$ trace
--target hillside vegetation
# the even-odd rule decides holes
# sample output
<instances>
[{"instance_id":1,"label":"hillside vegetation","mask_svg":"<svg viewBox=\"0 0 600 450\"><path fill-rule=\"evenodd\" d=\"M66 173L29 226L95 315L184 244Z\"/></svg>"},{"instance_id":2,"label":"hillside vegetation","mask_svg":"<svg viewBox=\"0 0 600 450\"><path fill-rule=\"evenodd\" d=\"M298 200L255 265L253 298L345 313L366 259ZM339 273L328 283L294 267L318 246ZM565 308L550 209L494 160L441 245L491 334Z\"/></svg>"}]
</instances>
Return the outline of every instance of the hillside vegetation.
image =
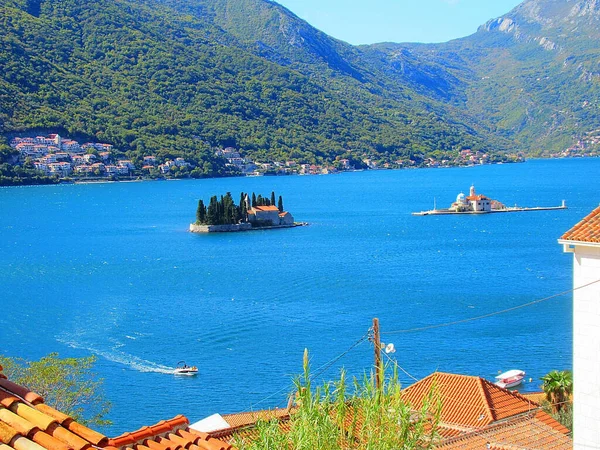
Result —
<instances>
[{"instance_id":1,"label":"hillside vegetation","mask_svg":"<svg viewBox=\"0 0 600 450\"><path fill-rule=\"evenodd\" d=\"M355 152L385 160L438 151L456 151L464 148L485 149L490 147L488 136L455 115L449 115L443 105L422 98L411 90L404 99L378 92L374 81L359 80L361 76L344 66L339 55L324 59L316 53L312 62L298 56L298 61L287 64L264 56L245 40L242 32L230 33L217 23L219 8L232 7L225 1L215 0L209 12L203 2L139 1L84 1L2 0L0 20L3 32L0 38L0 88L2 132L9 135L40 130L57 131L69 136L111 143L132 158L151 153L163 157L183 156L207 175L226 174L222 162L214 157L213 148L229 146L240 148L253 159L294 160L310 163L333 160L338 155ZM261 0L247 0L241 3L258 4L288 14L283 8ZM304 27L321 36L324 46L333 40L303 23ZM336 43L351 53L357 51L347 44Z\"/></svg>"},{"instance_id":2,"label":"hillside vegetation","mask_svg":"<svg viewBox=\"0 0 600 450\"><path fill-rule=\"evenodd\" d=\"M307 164L325 164L341 158L369 159L380 163L411 160L418 165L428 157L451 160L462 150L539 153L562 150L600 128L599 6L595 0L528 0L504 17L487 22L475 35L442 44L381 44L355 47L327 36L276 3L268 0L126 0L85 2L81 0L0 0L0 134L5 137L55 132L74 139L111 143L126 157L134 160L153 153L161 160L183 157L193 165L195 176L219 176L233 173L213 150L233 146L255 161L294 161ZM4 140L0 145L0 175L20 176L13 166L15 155ZM35 171L26 175L34 180Z\"/></svg>"}]
</instances>

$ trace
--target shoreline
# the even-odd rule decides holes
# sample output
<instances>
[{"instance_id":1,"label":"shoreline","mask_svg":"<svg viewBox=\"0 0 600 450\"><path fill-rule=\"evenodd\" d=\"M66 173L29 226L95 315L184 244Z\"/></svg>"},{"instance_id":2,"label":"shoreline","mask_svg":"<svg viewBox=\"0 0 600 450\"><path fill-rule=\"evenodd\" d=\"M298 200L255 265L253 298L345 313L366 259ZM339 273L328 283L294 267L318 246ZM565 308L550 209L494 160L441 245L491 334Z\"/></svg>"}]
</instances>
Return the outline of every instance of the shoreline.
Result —
<instances>
[{"instance_id":1,"label":"shoreline","mask_svg":"<svg viewBox=\"0 0 600 450\"><path fill-rule=\"evenodd\" d=\"M550 157L541 157L529 158L523 161L513 162L504 162L480 164L468 165L425 167L380 168L350 170L324 174L302 174L296 173L292 174L270 175L247 175L241 174L225 176L208 176L196 178L158 178L140 177L135 179L113 180L106 179L90 180L82 179L60 180L56 183L40 184L33 183L29 184L20 184L0 185L0 188L5 187L47 186L68 185L85 185L109 183L127 183L157 181L178 181L225 178L258 178L264 176L284 177L291 176L302 176L337 175L360 172L394 171L409 170L421 170L430 169L434 170L445 169L461 169L490 166L499 165L508 165L526 163L530 161L543 160L563 160L576 159L578 160L600 158L600 156L587 156L585 157L562 157L558 158Z\"/></svg>"},{"instance_id":2,"label":"shoreline","mask_svg":"<svg viewBox=\"0 0 600 450\"><path fill-rule=\"evenodd\" d=\"M192 223L189 227L189 232L199 234L222 233L253 231L275 229L292 228L304 226L309 226L308 222L294 222L293 224L277 225L254 227L248 222L228 225L199 225Z\"/></svg>"}]
</instances>

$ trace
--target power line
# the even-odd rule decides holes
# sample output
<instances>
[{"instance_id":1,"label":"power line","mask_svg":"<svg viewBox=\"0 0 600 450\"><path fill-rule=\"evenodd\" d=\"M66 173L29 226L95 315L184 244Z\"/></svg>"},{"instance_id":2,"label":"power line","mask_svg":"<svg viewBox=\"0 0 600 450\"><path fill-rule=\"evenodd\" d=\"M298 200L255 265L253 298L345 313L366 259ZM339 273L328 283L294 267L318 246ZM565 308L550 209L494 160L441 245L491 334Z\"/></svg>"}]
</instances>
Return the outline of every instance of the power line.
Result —
<instances>
[{"instance_id":1,"label":"power line","mask_svg":"<svg viewBox=\"0 0 600 450\"><path fill-rule=\"evenodd\" d=\"M319 367L314 374L311 374L309 378L312 380L326 372L329 368L351 351L363 342L368 339L369 333L364 335L354 343L346 350L331 360ZM254 409L254 406L258 405L280 394L285 391L291 392L295 386L293 383L289 383L283 388L256 402L250 405L251 409Z\"/></svg>"},{"instance_id":2,"label":"power line","mask_svg":"<svg viewBox=\"0 0 600 450\"><path fill-rule=\"evenodd\" d=\"M405 374L412 379L417 382L419 381L419 380L408 372L398 364L396 360L393 360L384 350L383 355L388 358L388 360L392 363Z\"/></svg>"},{"instance_id":3,"label":"power line","mask_svg":"<svg viewBox=\"0 0 600 450\"><path fill-rule=\"evenodd\" d=\"M330 368L330 367L356 347L369 338L370 332L364 335L353 344L345 351L327 363L323 365L312 375L310 377L311 380L321 375Z\"/></svg>"},{"instance_id":4,"label":"power line","mask_svg":"<svg viewBox=\"0 0 600 450\"><path fill-rule=\"evenodd\" d=\"M398 334L423 331L455 325L483 319L486 318L520 309L544 302L554 298L559 297L594 284L600 282L600 279L594 281L578 287L544 298L532 301L527 303L502 310L474 317L455 321L421 327L383 332L380 333L383 335Z\"/></svg>"}]
</instances>

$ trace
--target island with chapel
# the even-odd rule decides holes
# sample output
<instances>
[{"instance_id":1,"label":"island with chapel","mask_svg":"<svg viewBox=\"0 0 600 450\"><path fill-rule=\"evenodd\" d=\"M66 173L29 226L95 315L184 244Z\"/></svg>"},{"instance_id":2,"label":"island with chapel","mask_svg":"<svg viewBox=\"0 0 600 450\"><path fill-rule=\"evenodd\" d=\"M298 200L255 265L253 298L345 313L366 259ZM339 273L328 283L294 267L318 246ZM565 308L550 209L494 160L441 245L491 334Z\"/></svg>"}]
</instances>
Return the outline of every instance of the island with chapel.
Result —
<instances>
[{"instance_id":1,"label":"island with chapel","mask_svg":"<svg viewBox=\"0 0 600 450\"><path fill-rule=\"evenodd\" d=\"M550 210L567 209L564 199L560 206L519 207L515 205L514 207L508 207L496 200L490 198L482 194L477 194L473 185L470 188L468 196L461 192L449 208L443 209L437 209L434 202L434 209L427 211L413 212L412 215L420 216L431 215L466 214L480 214L510 212L516 212Z\"/></svg>"},{"instance_id":2,"label":"island with chapel","mask_svg":"<svg viewBox=\"0 0 600 450\"><path fill-rule=\"evenodd\" d=\"M189 230L196 233L249 231L259 229L287 228L305 225L308 224L301 222L295 222L292 214L284 210L282 197L280 195L276 203L275 191L269 197L241 192L239 204L236 204L229 191L219 199L215 194L210 200L207 207L203 200L199 199L196 215L196 221L190 225Z\"/></svg>"}]
</instances>

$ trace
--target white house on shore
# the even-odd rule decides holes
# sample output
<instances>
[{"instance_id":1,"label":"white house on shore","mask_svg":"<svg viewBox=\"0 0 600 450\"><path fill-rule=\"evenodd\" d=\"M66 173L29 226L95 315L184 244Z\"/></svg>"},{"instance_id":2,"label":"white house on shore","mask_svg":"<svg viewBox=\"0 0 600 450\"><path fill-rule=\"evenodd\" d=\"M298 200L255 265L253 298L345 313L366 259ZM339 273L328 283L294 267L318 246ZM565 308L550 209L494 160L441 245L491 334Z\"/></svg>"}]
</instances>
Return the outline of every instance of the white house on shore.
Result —
<instances>
[{"instance_id":1,"label":"white house on shore","mask_svg":"<svg viewBox=\"0 0 600 450\"><path fill-rule=\"evenodd\" d=\"M600 446L600 248L600 206L560 237L558 242L563 245L564 252L573 253L573 386L574 426L573 433L575 450L584 450Z\"/></svg>"}]
</instances>

